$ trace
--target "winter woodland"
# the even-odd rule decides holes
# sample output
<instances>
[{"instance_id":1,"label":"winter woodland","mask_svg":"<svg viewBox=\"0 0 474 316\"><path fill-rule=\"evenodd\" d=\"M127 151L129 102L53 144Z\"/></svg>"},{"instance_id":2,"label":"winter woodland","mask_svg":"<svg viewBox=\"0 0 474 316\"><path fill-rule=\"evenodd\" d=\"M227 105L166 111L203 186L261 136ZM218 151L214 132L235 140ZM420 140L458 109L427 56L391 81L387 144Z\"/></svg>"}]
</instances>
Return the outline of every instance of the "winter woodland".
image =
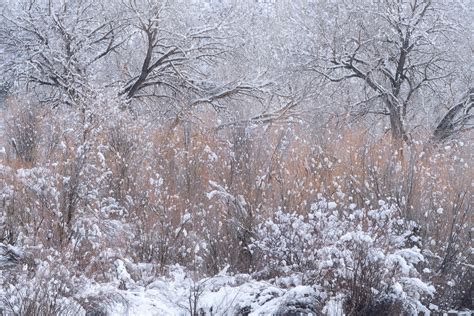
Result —
<instances>
[{"instance_id":1,"label":"winter woodland","mask_svg":"<svg viewBox=\"0 0 474 316\"><path fill-rule=\"evenodd\" d=\"M448 312L469 315L473 307L474 104L473 67L473 3L468 0L1 0L0 5L0 315L441 315Z\"/></svg>"}]
</instances>

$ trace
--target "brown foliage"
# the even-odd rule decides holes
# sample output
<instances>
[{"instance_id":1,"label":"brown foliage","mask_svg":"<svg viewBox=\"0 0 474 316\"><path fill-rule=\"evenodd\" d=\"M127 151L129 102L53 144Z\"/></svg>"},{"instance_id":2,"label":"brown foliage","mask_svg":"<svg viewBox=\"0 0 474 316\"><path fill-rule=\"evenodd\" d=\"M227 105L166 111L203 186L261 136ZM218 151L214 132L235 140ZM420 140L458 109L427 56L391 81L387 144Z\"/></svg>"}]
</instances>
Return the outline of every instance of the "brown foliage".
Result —
<instances>
[{"instance_id":1,"label":"brown foliage","mask_svg":"<svg viewBox=\"0 0 474 316\"><path fill-rule=\"evenodd\" d=\"M467 252L472 224L472 143L456 143L450 147L427 150L423 144L415 143L403 151L404 159L400 160L386 136L374 136L361 127L349 127L337 130L331 125L317 130L304 125L286 126L245 126L216 129L189 121L167 126L157 126L138 119L111 117L89 125L94 127L86 132L83 121L46 111L40 120L30 115L23 116L28 110L14 107L9 115L16 119L7 125L7 135L34 135L23 151L18 151L18 144L7 143L7 154L0 159L3 194L0 209L6 220L2 223L0 242L17 243L21 234L23 243L61 249L70 253L83 272L103 279L110 268L110 259L128 255L137 261L154 263L160 273L167 264L179 263L206 274L214 274L229 264L234 271L253 271L259 262L249 247L258 224L278 209L302 214L308 211L311 203L321 197L345 204L354 203L360 205L390 198L396 201L408 219L416 221L421 228L415 233L423 237L423 247L432 254L429 268L436 272L440 293L444 293L446 280L470 270L456 262L469 262ZM31 187L19 174L26 172L43 174L31 181L47 181L55 190ZM86 233L98 228L103 234L81 243L79 224ZM217 190L209 183L216 183L222 190L217 197L207 193Z\"/></svg>"}]
</instances>

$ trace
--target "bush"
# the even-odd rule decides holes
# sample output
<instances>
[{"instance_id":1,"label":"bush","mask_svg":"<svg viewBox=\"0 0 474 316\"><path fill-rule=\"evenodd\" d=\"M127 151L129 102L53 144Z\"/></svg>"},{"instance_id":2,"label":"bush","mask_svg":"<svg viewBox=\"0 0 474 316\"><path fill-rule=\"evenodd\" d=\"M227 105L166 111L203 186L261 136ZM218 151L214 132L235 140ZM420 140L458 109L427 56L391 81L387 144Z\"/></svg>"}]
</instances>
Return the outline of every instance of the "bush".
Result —
<instances>
[{"instance_id":1,"label":"bush","mask_svg":"<svg viewBox=\"0 0 474 316\"><path fill-rule=\"evenodd\" d=\"M419 248L415 245L420 243L419 237L412 235L416 225L401 218L399 209L395 206L380 201L380 206L374 209L367 207L359 209L353 204L348 207L338 206L333 202L321 201L312 205L311 210L306 216L278 211L273 218L261 225L255 246L266 265L264 272L273 277L290 276L294 274L302 275L303 283L318 287L327 294L326 303L342 294L344 298L344 310L351 315L365 315L378 309L390 307L395 310L399 308L409 313L416 313L429 311L423 305L423 298L434 295L434 287L421 280L416 266L425 260Z\"/></svg>"}]
</instances>

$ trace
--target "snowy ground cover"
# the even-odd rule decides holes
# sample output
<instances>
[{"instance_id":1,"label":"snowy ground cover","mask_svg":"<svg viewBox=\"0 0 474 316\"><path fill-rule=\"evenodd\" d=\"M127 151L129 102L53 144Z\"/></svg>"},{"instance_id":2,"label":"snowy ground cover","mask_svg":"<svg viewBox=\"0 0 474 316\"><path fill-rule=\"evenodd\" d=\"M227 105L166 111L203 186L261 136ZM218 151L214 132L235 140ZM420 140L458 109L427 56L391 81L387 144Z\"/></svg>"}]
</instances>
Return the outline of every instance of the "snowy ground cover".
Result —
<instances>
[{"instance_id":1,"label":"snowy ground cover","mask_svg":"<svg viewBox=\"0 0 474 316\"><path fill-rule=\"evenodd\" d=\"M144 287L139 286L119 291L100 287L89 289L95 292L102 291L112 293L119 297L107 307L107 313L121 315L189 315L195 313L199 315L269 315L291 313L311 314L315 303L318 299L318 294L312 287L299 285L291 288L284 288L273 285L265 281L255 281L248 275L229 276L224 274L201 280L196 282L187 277L182 269L176 267L170 278L162 278Z\"/></svg>"},{"instance_id":2,"label":"snowy ground cover","mask_svg":"<svg viewBox=\"0 0 474 316\"><path fill-rule=\"evenodd\" d=\"M69 272L67 268L54 263L54 254L42 261L34 258L28 263L26 256L19 248L1 244L0 261L5 274L2 279L3 289L0 294L6 314L26 314L45 305L55 313L79 314L102 313L109 315L305 315L320 313L331 315L341 315L343 310L365 307L359 313L377 312L388 306L409 314L428 313L437 306L424 304L435 294L435 288L428 282L424 281L416 266L424 262L425 258L417 246L418 238L412 234L409 228L415 224L404 222L398 215L398 208L381 200L377 209L358 209L353 205L343 209L335 203L323 199L313 204L309 213L303 216L293 213L276 212L274 217L261 223L251 246L253 253L263 259L267 264L253 274L231 274L226 268L213 277L201 278L191 271L178 265L170 265L161 275L157 275L152 264L135 263L128 259L106 260L112 263L107 280L100 282ZM34 267L36 271L33 275L27 272Z\"/></svg>"}]
</instances>

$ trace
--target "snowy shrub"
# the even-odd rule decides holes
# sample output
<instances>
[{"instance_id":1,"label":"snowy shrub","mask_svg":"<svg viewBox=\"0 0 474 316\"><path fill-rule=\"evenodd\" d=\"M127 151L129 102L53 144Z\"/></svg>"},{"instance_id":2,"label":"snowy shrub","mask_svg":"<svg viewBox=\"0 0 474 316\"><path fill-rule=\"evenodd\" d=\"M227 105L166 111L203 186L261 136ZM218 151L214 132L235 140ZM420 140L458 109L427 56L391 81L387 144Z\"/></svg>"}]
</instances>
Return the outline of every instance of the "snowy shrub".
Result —
<instances>
[{"instance_id":1,"label":"snowy shrub","mask_svg":"<svg viewBox=\"0 0 474 316\"><path fill-rule=\"evenodd\" d=\"M5 315L77 315L82 309L78 302L74 300L73 295L75 288L79 284L74 284L75 279L66 266L57 263L51 258L52 261L41 261L26 263L19 266L21 273L14 273L14 271L8 271L7 276L0 284L3 289L0 293L0 307L3 306Z\"/></svg>"},{"instance_id":2,"label":"snowy shrub","mask_svg":"<svg viewBox=\"0 0 474 316\"><path fill-rule=\"evenodd\" d=\"M262 257L266 267L260 272L274 277L291 275L298 273L302 275L303 284L320 286L327 295L326 302L331 302L332 298L342 294L344 298L344 308L348 314L364 314L376 310L380 305L398 308L411 313L427 310L422 303L425 296L434 294L434 288L421 280L416 266L425 259L417 246L413 246L413 241L420 242L412 233L414 224L401 219L397 208L381 201L379 208L356 208L354 204L347 208L338 206L333 202L321 201L312 205L308 215L299 215L277 211L274 217L261 225L255 245L256 249Z\"/></svg>"},{"instance_id":3,"label":"snowy shrub","mask_svg":"<svg viewBox=\"0 0 474 316\"><path fill-rule=\"evenodd\" d=\"M39 140L39 112L36 106L29 104L29 102L25 102L25 104L10 104L10 115L7 119L6 130L6 135L9 139L9 144L10 152L20 160L25 163L33 163L35 159Z\"/></svg>"},{"instance_id":4,"label":"snowy shrub","mask_svg":"<svg viewBox=\"0 0 474 316\"><path fill-rule=\"evenodd\" d=\"M232 266L243 272L247 272L252 268L253 262L252 254L250 249L256 223L255 215L252 208L242 195L235 195L229 192L227 189L213 181L208 181L212 190L206 194L208 198L218 209L222 209L221 216L216 217L209 213L209 223L207 223L205 232L211 234L207 240L214 249L218 248L226 258ZM230 244L233 252L231 253L227 250ZM217 256L217 253L212 254Z\"/></svg>"},{"instance_id":5,"label":"snowy shrub","mask_svg":"<svg viewBox=\"0 0 474 316\"><path fill-rule=\"evenodd\" d=\"M176 225L171 217L177 216L172 212L161 206L152 209L153 213L147 214L143 214L143 217L139 217L136 228L140 241L136 243L139 257L145 262L151 262L157 265L161 272L168 265L178 262L186 263L192 261L195 255L199 250L199 240L192 231L189 233L189 226L192 218L191 214L187 213L181 216Z\"/></svg>"},{"instance_id":6,"label":"snowy shrub","mask_svg":"<svg viewBox=\"0 0 474 316\"><path fill-rule=\"evenodd\" d=\"M9 244L4 244L0 242L0 269L3 269L14 265L19 262L22 258L23 256L23 252L19 249Z\"/></svg>"}]
</instances>

